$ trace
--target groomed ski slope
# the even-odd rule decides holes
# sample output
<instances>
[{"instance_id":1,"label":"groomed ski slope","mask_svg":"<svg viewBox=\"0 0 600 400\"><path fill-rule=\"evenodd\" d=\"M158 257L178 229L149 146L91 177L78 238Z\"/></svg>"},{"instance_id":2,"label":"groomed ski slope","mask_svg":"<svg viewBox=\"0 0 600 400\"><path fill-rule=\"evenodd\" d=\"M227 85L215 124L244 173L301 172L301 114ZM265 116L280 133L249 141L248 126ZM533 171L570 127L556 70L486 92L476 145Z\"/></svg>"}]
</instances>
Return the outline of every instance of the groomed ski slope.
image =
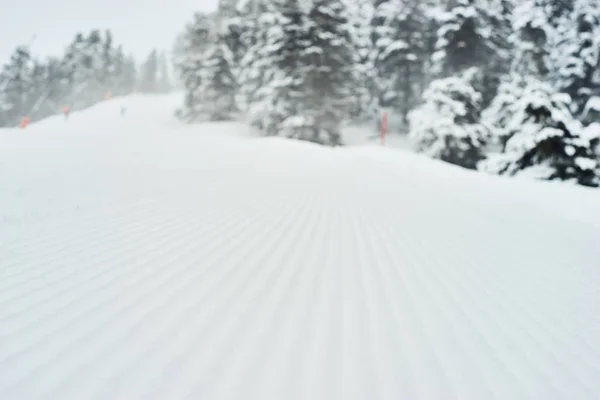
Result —
<instances>
[{"instance_id":1,"label":"groomed ski slope","mask_svg":"<svg viewBox=\"0 0 600 400\"><path fill-rule=\"evenodd\" d=\"M252 138L242 124L229 123L182 126L170 116L180 97L133 97L106 103L73 115L67 124L61 116L32 125L26 130L0 130L0 399L261 399L362 399L600 399L600 191L570 186L493 177L463 170L404 151L374 145L333 149L289 140ZM120 104L127 104L128 115L119 117Z\"/></svg>"}]
</instances>

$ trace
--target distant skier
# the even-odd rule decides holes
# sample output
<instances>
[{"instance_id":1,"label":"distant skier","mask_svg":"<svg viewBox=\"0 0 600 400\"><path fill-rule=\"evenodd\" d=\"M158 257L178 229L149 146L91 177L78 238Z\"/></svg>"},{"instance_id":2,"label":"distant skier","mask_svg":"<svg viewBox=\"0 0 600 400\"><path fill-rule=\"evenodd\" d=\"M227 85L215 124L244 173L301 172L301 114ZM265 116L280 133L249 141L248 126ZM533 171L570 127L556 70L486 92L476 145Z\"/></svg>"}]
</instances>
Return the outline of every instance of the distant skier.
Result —
<instances>
[{"instance_id":1,"label":"distant skier","mask_svg":"<svg viewBox=\"0 0 600 400\"><path fill-rule=\"evenodd\" d=\"M121 116L125 116L126 112L126 107L122 106L124 107L121 107Z\"/></svg>"},{"instance_id":2,"label":"distant skier","mask_svg":"<svg viewBox=\"0 0 600 400\"><path fill-rule=\"evenodd\" d=\"M70 107L67 105L63 107L63 113L65 116L65 120L67 120L69 118L70 114Z\"/></svg>"}]
</instances>

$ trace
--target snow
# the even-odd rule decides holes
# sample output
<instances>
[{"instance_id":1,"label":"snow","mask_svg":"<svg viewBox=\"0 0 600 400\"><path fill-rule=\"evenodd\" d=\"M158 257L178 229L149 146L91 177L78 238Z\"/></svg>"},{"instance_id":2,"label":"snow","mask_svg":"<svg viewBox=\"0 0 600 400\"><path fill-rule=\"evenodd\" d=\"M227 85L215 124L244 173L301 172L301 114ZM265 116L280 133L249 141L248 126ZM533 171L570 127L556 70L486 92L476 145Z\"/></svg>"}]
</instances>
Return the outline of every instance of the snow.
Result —
<instances>
[{"instance_id":1,"label":"snow","mask_svg":"<svg viewBox=\"0 0 600 400\"><path fill-rule=\"evenodd\" d=\"M57 116L24 129L0 129L0 399L584 399L600 398L599 272L600 191L563 184L503 178L465 170L406 151L373 145L331 148L291 140L253 137L244 125L232 122L181 126L172 115L182 96L120 98L72 115L68 122ZM120 117L121 105L128 107L126 117Z\"/></svg>"},{"instance_id":2,"label":"snow","mask_svg":"<svg viewBox=\"0 0 600 400\"><path fill-rule=\"evenodd\" d=\"M586 104L584 110L582 114L585 116L589 115L591 113L596 113L600 112L600 97L596 96L590 97Z\"/></svg>"},{"instance_id":3,"label":"snow","mask_svg":"<svg viewBox=\"0 0 600 400\"><path fill-rule=\"evenodd\" d=\"M592 123L583 129L582 137L586 139L589 139L596 138L600 137L600 123L593 122L595 123Z\"/></svg>"},{"instance_id":4,"label":"snow","mask_svg":"<svg viewBox=\"0 0 600 400\"><path fill-rule=\"evenodd\" d=\"M597 166L597 162L588 158L580 157L575 158L575 163L583 170L591 170L593 171Z\"/></svg>"}]
</instances>

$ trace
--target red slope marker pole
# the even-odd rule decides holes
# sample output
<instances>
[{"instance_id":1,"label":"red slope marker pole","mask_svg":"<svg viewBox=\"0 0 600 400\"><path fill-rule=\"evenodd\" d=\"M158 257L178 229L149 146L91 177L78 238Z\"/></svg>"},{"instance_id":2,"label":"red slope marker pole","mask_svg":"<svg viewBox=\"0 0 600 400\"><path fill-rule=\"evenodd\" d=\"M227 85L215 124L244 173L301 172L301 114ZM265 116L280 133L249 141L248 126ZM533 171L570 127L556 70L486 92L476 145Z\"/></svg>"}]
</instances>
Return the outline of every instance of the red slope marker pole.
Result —
<instances>
[{"instance_id":1,"label":"red slope marker pole","mask_svg":"<svg viewBox=\"0 0 600 400\"><path fill-rule=\"evenodd\" d=\"M29 124L30 120L28 116L24 116L20 125L21 130L22 129L25 129Z\"/></svg>"},{"instance_id":2,"label":"red slope marker pole","mask_svg":"<svg viewBox=\"0 0 600 400\"><path fill-rule=\"evenodd\" d=\"M381 133L381 145L384 146L385 146L385 140L387 129L388 117L388 113L384 111L382 116Z\"/></svg>"}]
</instances>

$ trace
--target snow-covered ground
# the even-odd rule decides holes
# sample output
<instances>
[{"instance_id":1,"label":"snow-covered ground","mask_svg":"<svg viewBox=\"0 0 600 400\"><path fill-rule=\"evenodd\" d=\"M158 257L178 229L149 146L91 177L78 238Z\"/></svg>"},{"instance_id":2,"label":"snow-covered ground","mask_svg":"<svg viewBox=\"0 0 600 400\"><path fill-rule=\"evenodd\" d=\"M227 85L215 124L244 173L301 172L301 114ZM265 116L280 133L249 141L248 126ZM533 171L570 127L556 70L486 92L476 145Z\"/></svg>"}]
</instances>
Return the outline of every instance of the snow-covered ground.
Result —
<instances>
[{"instance_id":1,"label":"snow-covered ground","mask_svg":"<svg viewBox=\"0 0 600 400\"><path fill-rule=\"evenodd\" d=\"M58 116L22 130L0 130L0 399L396 399L599 399L600 391L600 191L561 184L499 178L463 170L404 151L371 145L332 149L301 142L253 137L242 124L229 123L182 126L171 117L178 98L167 96L118 99L64 119ZM127 105L127 116L119 117L121 104Z\"/></svg>"}]
</instances>

